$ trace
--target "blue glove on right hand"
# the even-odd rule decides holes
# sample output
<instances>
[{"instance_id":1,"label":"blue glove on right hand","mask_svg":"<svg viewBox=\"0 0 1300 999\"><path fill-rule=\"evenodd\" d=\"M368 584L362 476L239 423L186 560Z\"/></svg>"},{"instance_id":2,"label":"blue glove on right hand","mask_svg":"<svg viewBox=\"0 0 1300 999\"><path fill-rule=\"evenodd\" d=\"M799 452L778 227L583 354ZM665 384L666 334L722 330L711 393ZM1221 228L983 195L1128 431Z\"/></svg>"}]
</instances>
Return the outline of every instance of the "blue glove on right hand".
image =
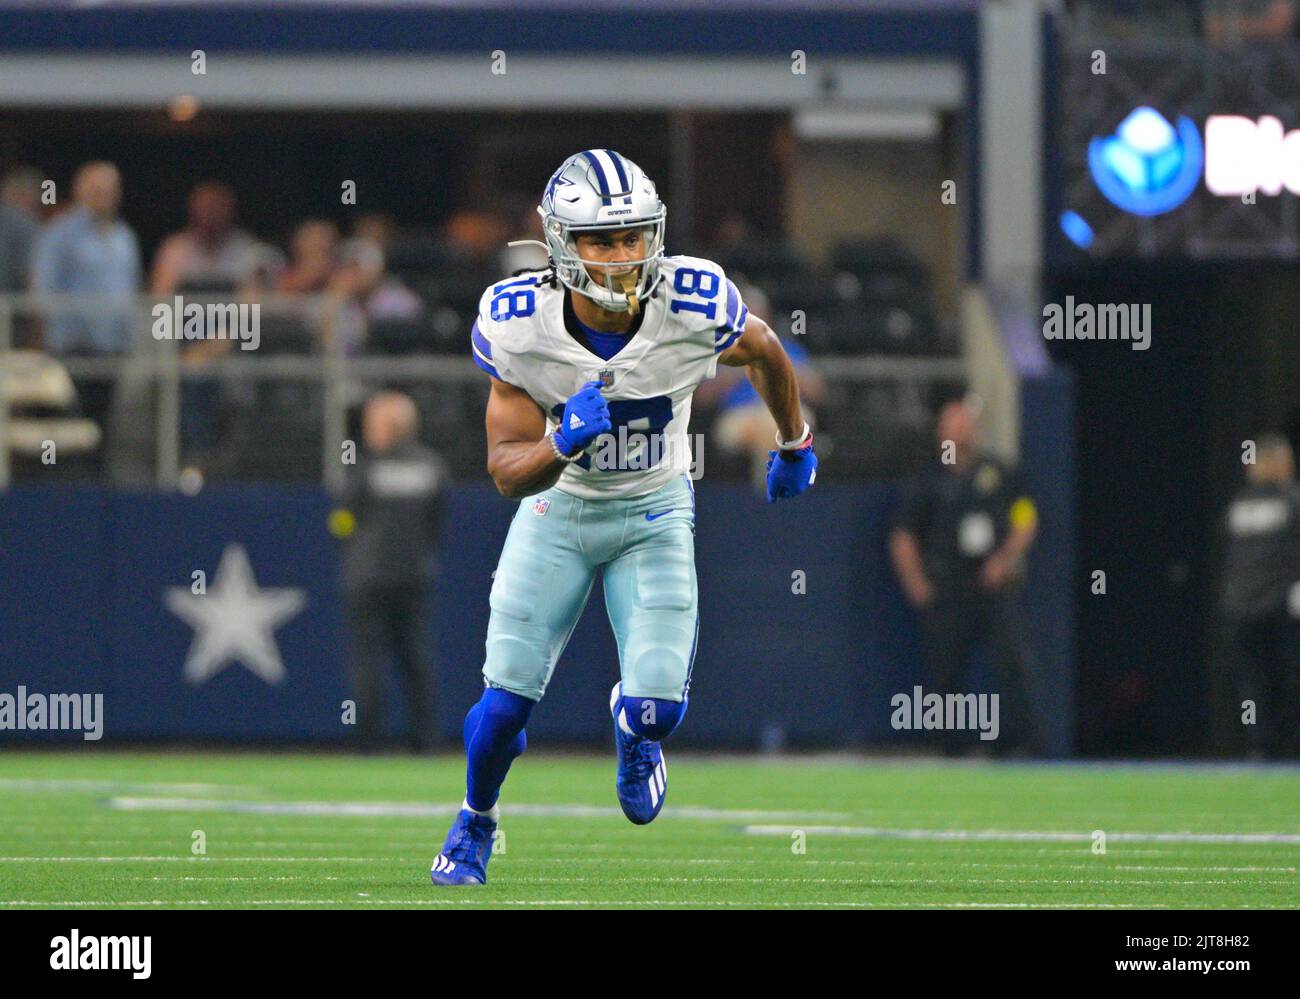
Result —
<instances>
[{"instance_id":1,"label":"blue glove on right hand","mask_svg":"<svg viewBox=\"0 0 1300 999\"><path fill-rule=\"evenodd\" d=\"M601 381L591 380L566 401L560 425L554 432L556 446L566 455L574 455L586 449L599 435L610 431L612 426L607 402L600 392Z\"/></svg>"}]
</instances>

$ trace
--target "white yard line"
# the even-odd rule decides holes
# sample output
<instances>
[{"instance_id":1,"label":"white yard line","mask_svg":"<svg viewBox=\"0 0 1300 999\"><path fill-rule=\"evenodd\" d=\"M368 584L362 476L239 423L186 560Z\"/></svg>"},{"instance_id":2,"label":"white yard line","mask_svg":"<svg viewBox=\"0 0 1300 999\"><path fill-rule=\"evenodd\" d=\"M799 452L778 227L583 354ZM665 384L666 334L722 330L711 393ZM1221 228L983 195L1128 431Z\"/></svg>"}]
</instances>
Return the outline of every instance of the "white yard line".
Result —
<instances>
[{"instance_id":1,"label":"white yard line","mask_svg":"<svg viewBox=\"0 0 1300 999\"><path fill-rule=\"evenodd\" d=\"M1061 884L1118 887L1137 885L1232 885L1243 886L1278 885L1295 886L1295 880L1121 879L1095 878L1059 879L1035 878L1014 879L1000 878L859 878L795 877L591 877L571 876L549 877L521 877L512 872L510 880L514 885L569 884L592 884L596 885L670 883L698 885L705 884L784 884L795 885L826 884L846 887L916 885ZM226 875L196 876L127 875L118 877L118 881L233 883L238 882L327 882L345 880L337 876L302 875L290 876L248 876Z\"/></svg>"},{"instance_id":2,"label":"white yard line","mask_svg":"<svg viewBox=\"0 0 1300 999\"><path fill-rule=\"evenodd\" d=\"M158 793L201 794L247 792L259 790L252 785L182 782L143 782L103 779L34 779L0 778L0 791L21 791L38 792L45 791L68 792L117 792L132 791Z\"/></svg>"},{"instance_id":3,"label":"white yard line","mask_svg":"<svg viewBox=\"0 0 1300 999\"><path fill-rule=\"evenodd\" d=\"M892 829L871 827L795 825L749 825L742 830L749 835L790 836L799 831L809 836L816 835L892 839L940 841L1024 841L1091 842L1094 836L1089 832L1001 830L919 829ZM1300 844L1300 833L1256 833L1124 832L1106 832L1106 842L1159 842L1213 844Z\"/></svg>"},{"instance_id":4,"label":"white yard line","mask_svg":"<svg viewBox=\"0 0 1300 999\"><path fill-rule=\"evenodd\" d=\"M402 861L404 857L359 857L353 856L283 857L274 855L221 857L172 855L154 855L146 856L0 856L0 863L76 863L81 862L102 863L154 862L212 863L217 862L251 862L255 863L278 862L323 863L389 863Z\"/></svg>"}]
</instances>

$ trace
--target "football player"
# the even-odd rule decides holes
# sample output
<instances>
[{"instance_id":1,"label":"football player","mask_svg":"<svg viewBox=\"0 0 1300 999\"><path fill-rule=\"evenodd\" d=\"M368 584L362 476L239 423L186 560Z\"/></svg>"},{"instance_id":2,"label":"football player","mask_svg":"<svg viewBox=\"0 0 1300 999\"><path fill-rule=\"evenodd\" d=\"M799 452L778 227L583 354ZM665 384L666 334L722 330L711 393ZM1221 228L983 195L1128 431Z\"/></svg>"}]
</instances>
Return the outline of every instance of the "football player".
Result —
<instances>
[{"instance_id":1,"label":"football player","mask_svg":"<svg viewBox=\"0 0 1300 999\"><path fill-rule=\"evenodd\" d=\"M468 761L467 795L430 873L435 885L483 884L499 817L498 795L511 763L526 747L525 726L589 597L597 569L603 567L605 599L619 652L621 678L609 696L618 759L616 792L624 813L635 824L650 823L664 806L668 778L661 743L679 725L685 712L698 631L694 546L694 487L680 460L695 386L716 374L717 363L743 367L779 427L767 474L768 501L796 496L813 484L817 465L811 431L802 416L795 372L772 329L748 312L735 286L712 260L664 254L665 209L653 183L637 165L613 150L591 149L569 157L551 177L539 207L550 264L546 270L521 272L485 290L471 334L472 357L492 380L486 415L489 472L501 494L521 501L508 533L491 590L482 699L467 714L463 732Z\"/></svg>"}]
</instances>

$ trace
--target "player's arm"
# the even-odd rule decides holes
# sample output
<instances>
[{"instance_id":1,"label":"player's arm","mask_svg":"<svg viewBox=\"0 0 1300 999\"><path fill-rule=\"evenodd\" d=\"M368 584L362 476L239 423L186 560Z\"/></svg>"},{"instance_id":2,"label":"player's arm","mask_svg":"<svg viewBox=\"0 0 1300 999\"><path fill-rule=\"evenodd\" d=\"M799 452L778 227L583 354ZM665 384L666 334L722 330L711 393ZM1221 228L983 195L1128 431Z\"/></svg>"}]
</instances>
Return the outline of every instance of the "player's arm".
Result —
<instances>
[{"instance_id":1,"label":"player's arm","mask_svg":"<svg viewBox=\"0 0 1300 999\"><path fill-rule=\"evenodd\" d=\"M588 382L566 402L562 426L550 434L546 433L546 418L542 409L526 392L495 377L491 377L491 388L486 414L488 453L487 469L500 493L508 498L517 499L548 489L556 483L568 462L575 459L601 433L608 431L611 427L607 404L600 394L598 382Z\"/></svg>"},{"instance_id":2,"label":"player's arm","mask_svg":"<svg viewBox=\"0 0 1300 999\"><path fill-rule=\"evenodd\" d=\"M778 429L777 447L769 453L767 491L768 502L800 495L815 482L818 461L812 446L812 434L802 415L796 371L775 333L759 317L749 314L740 336L719 355L719 362L732 366L744 366L746 375L776 421Z\"/></svg>"},{"instance_id":3,"label":"player's arm","mask_svg":"<svg viewBox=\"0 0 1300 999\"><path fill-rule=\"evenodd\" d=\"M500 493L508 498L515 499L551 488L565 468L545 437L546 419L541 407L523 390L493 377L486 412L486 426L488 453L487 470Z\"/></svg>"},{"instance_id":4,"label":"player's arm","mask_svg":"<svg viewBox=\"0 0 1300 999\"><path fill-rule=\"evenodd\" d=\"M719 363L745 368L745 373L775 419L783 441L794 441L803 435L805 426L800 405L798 379L793 365L776 335L765 322L749 312L743 333L736 341L719 355Z\"/></svg>"}]
</instances>

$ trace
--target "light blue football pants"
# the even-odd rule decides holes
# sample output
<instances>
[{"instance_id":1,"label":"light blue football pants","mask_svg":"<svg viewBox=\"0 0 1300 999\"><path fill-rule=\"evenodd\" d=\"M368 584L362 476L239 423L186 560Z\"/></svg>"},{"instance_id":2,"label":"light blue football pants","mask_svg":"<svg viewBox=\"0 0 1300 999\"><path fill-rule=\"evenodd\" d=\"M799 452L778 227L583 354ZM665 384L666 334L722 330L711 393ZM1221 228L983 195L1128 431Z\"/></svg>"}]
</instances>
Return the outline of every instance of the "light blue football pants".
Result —
<instances>
[{"instance_id":1,"label":"light blue football pants","mask_svg":"<svg viewBox=\"0 0 1300 999\"><path fill-rule=\"evenodd\" d=\"M698 604L694 554L694 489L685 473L652 493L627 499L584 500L554 488L522 500L509 529L491 590L484 676L488 684L540 701L594 585L597 569L603 567L605 601L618 647L624 696L657 698L680 702L686 697L698 634Z\"/></svg>"}]
</instances>

